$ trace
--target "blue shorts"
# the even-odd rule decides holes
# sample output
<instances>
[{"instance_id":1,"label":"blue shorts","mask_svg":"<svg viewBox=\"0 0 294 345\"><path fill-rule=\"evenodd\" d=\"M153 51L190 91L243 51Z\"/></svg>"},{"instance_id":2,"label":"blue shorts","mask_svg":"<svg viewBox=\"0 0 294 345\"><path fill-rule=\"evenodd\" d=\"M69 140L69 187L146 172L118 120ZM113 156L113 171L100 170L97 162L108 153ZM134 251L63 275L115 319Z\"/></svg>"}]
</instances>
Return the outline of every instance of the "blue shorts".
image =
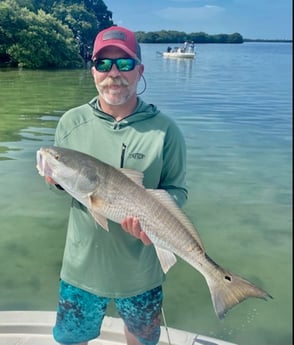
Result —
<instances>
[{"instance_id":1,"label":"blue shorts","mask_svg":"<svg viewBox=\"0 0 294 345\"><path fill-rule=\"evenodd\" d=\"M101 297L70 285L61 280L59 292L59 301L57 309L57 317L55 326L53 330L54 339L61 344L71 344L85 342L97 338L100 334L101 325L108 305L111 299L106 297ZM144 345L154 345L158 343L160 335L160 317L162 302L162 287L160 286L136 296L125 298L115 298L114 302L119 315L123 320L129 331Z\"/></svg>"}]
</instances>

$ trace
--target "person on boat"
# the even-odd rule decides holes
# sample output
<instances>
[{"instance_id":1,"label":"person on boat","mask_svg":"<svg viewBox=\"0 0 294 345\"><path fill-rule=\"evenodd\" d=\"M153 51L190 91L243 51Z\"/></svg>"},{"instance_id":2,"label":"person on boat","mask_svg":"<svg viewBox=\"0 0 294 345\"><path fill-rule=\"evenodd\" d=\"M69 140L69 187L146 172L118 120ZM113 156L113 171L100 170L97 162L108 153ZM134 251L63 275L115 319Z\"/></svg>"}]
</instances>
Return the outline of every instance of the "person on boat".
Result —
<instances>
[{"instance_id":1,"label":"person on boat","mask_svg":"<svg viewBox=\"0 0 294 345\"><path fill-rule=\"evenodd\" d=\"M94 43L91 71L98 95L87 103L67 111L60 119L56 129L54 145L85 152L117 168L126 168L144 172L144 187L167 190L180 207L185 203L187 196L185 176L186 168L186 148L183 135L173 120L161 112L155 105L145 103L137 93L138 84L143 75L144 67L142 63L141 50L134 32L120 26L113 26L98 33ZM75 344L84 345L100 335L100 328L109 302L113 300L119 315L124 320L127 345L155 345L159 342L162 300L163 296L162 285L165 280L165 276L151 241L142 230L138 220L130 215L120 224L109 222L109 233L96 223L85 207L73 198L70 212L64 254L60 276L59 297L56 321L53 331L54 339L61 344ZM45 177L51 188L59 192L64 193L52 178Z\"/></svg>"},{"instance_id":2,"label":"person on boat","mask_svg":"<svg viewBox=\"0 0 294 345\"><path fill-rule=\"evenodd\" d=\"M190 45L189 43L189 51L190 53L194 53L194 41L191 41Z\"/></svg>"}]
</instances>

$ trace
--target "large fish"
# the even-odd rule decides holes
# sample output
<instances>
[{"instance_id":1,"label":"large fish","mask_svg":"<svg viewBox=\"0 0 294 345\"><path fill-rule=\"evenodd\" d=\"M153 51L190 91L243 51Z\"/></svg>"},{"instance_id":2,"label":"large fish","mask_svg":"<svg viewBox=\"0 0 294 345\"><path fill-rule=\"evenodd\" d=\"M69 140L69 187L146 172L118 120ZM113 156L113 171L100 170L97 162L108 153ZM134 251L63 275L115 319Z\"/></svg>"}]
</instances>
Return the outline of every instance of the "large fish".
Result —
<instances>
[{"instance_id":1,"label":"large fish","mask_svg":"<svg viewBox=\"0 0 294 345\"><path fill-rule=\"evenodd\" d=\"M41 176L50 176L67 192L73 197L86 206L94 218L104 229L108 230L107 219L120 223L126 216L133 216L139 219L142 228L153 243L164 273L176 262L176 255L183 259L203 275L208 285L216 314L221 320L230 308L249 297L255 297L265 299L272 298L269 294L241 277L222 268L207 255L201 240L193 224L175 203L166 191L161 190L145 189L142 184L143 174L136 171L125 169L117 169L93 157L77 151L58 147L48 147L37 150L37 168Z\"/></svg>"}]
</instances>

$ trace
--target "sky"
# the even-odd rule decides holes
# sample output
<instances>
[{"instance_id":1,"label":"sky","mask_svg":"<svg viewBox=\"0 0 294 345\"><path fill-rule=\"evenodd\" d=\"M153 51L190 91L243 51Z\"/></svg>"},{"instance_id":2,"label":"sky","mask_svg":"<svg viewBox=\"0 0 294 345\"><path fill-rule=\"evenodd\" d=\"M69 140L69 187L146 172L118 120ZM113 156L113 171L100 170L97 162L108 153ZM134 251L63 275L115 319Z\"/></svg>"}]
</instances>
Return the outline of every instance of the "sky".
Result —
<instances>
[{"instance_id":1,"label":"sky","mask_svg":"<svg viewBox=\"0 0 294 345\"><path fill-rule=\"evenodd\" d=\"M231 34L237 32L241 34L243 38L258 39L292 39L292 0L103 0L108 9L113 14L112 18L115 24L127 27L133 31L143 31L147 32L151 31L170 30L182 31L186 33L199 32L204 32L208 34Z\"/></svg>"}]
</instances>

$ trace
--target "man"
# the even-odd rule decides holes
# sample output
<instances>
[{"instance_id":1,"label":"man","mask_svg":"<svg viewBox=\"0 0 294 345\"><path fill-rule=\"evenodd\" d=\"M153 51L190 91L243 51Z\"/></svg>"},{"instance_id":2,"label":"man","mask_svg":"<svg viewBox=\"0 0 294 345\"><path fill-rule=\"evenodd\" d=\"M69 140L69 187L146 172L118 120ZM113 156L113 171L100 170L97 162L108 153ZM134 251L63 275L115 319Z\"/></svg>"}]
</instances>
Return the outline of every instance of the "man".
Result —
<instances>
[{"instance_id":1,"label":"man","mask_svg":"<svg viewBox=\"0 0 294 345\"><path fill-rule=\"evenodd\" d=\"M162 284L165 278L153 246L146 234L142 231L139 221L131 215L118 224L109 221L109 233L96 224L84 205L73 199L69 217L68 229L62 266L56 324L53 331L55 340L61 344L72 344L87 345L88 341L99 336L101 324L109 301L114 299L117 310L125 325L125 332L128 345L156 345L160 335L160 316L162 301ZM91 71L99 95L88 103L68 111L60 118L55 135L55 145L84 152L93 156L117 168L128 168L144 172L144 187L166 189L181 207L185 203L187 193L185 186L185 177L186 155L184 140L180 131L173 121L159 111L154 105L144 103L136 94L137 86L144 70L141 58L141 50L134 33L125 28L113 26L99 33L95 40L92 58L93 64ZM47 177L47 182L54 184L53 180Z\"/></svg>"}]
</instances>

